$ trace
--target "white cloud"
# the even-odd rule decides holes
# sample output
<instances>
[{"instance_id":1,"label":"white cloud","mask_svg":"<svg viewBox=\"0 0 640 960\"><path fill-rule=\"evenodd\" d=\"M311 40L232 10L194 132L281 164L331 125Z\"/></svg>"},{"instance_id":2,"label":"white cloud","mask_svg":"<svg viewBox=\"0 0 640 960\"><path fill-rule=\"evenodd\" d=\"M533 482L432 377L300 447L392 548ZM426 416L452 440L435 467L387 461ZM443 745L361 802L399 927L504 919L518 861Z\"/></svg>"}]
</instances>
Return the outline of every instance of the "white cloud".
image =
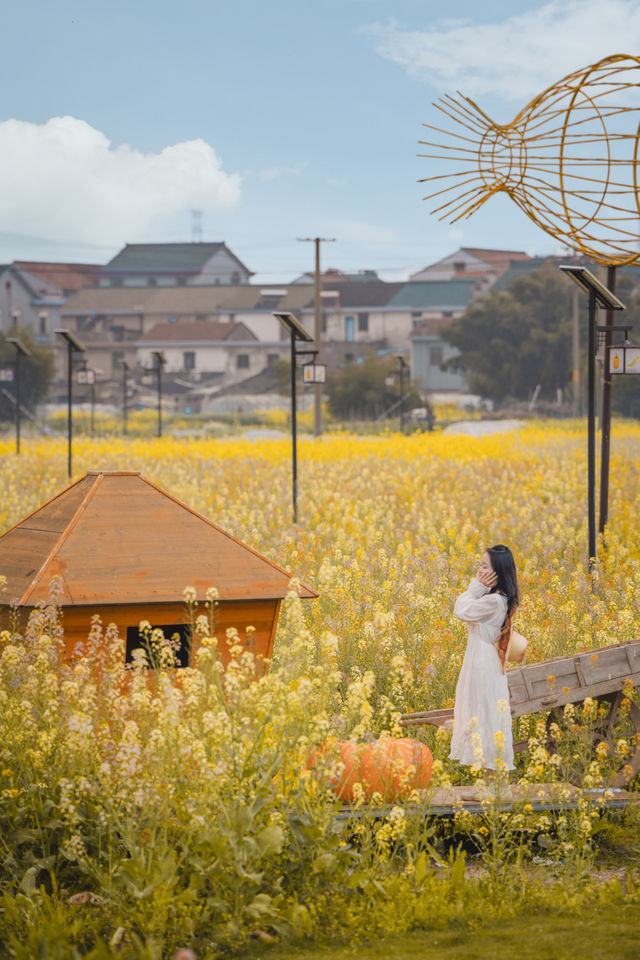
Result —
<instances>
[{"instance_id":1,"label":"white cloud","mask_svg":"<svg viewBox=\"0 0 640 960\"><path fill-rule=\"evenodd\" d=\"M260 171L258 175L260 180L265 181L270 181L288 176L298 176L307 167L307 163L303 162L295 166L277 166Z\"/></svg>"},{"instance_id":2,"label":"white cloud","mask_svg":"<svg viewBox=\"0 0 640 960\"><path fill-rule=\"evenodd\" d=\"M0 230L115 245L141 236L182 211L194 206L209 212L233 206L240 198L241 177L236 173L227 174L212 147L200 139L167 146L158 153L143 153L127 145L113 147L105 135L82 120L68 116L53 118L41 125L15 120L0 122Z\"/></svg>"},{"instance_id":3,"label":"white cloud","mask_svg":"<svg viewBox=\"0 0 640 960\"><path fill-rule=\"evenodd\" d=\"M465 94L491 94L510 101L526 101L571 72L610 55L627 52L637 54L640 44L640 3L636 0L554 0L535 9L514 15L499 23L477 23L467 20L438 21L433 27L420 31L402 30L395 21L364 28L375 40L375 49L381 56L403 67L411 77L428 82L446 93L458 88Z\"/></svg>"}]
</instances>

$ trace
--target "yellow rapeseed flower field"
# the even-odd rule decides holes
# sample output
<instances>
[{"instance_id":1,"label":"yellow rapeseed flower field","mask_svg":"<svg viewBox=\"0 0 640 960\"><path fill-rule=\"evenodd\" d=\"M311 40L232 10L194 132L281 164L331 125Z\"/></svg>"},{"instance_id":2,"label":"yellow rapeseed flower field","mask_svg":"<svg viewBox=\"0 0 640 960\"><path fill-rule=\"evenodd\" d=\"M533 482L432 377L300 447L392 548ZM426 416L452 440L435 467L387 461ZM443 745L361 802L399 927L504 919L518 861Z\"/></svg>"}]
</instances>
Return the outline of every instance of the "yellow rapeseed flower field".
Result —
<instances>
[{"instance_id":1,"label":"yellow rapeseed flower field","mask_svg":"<svg viewBox=\"0 0 640 960\"><path fill-rule=\"evenodd\" d=\"M299 527L291 523L291 449L289 440L210 439L78 439L73 450L76 477L91 469L136 469L315 587L321 598L304 606L310 632L330 631L337 637L340 669L347 683L371 670L379 688L398 710L449 704L464 647L465 630L451 615L454 600L487 544L504 541L512 547L518 564L522 601L517 627L530 638L529 659L542 659L638 635L640 550L637 508L640 492L640 426L616 422L613 433L609 530L591 590L586 568L586 438L583 424L545 421L512 433L476 438L435 433L358 437L346 434L299 441ZM0 445L4 465L0 479L0 529L6 529L66 484L66 448L64 440L29 442L20 458L13 455L10 441ZM288 637L284 623L276 647L276 659L282 655Z\"/></svg>"}]
</instances>

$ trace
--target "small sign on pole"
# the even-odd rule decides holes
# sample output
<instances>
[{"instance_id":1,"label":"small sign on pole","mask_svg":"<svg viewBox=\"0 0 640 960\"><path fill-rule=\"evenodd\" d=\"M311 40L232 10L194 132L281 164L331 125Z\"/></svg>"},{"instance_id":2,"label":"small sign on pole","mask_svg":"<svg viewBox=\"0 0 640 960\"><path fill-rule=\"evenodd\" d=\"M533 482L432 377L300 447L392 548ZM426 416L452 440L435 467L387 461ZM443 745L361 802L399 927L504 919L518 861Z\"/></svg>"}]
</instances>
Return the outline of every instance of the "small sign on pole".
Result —
<instances>
[{"instance_id":1,"label":"small sign on pole","mask_svg":"<svg viewBox=\"0 0 640 960\"><path fill-rule=\"evenodd\" d=\"M0 382L13 382L14 377L14 373L13 369L9 368L0 369Z\"/></svg>"},{"instance_id":2,"label":"small sign on pole","mask_svg":"<svg viewBox=\"0 0 640 960\"><path fill-rule=\"evenodd\" d=\"M77 373L77 380L78 384L85 384L92 385L95 381L95 372L90 369L85 370L79 370Z\"/></svg>"},{"instance_id":3,"label":"small sign on pole","mask_svg":"<svg viewBox=\"0 0 640 960\"><path fill-rule=\"evenodd\" d=\"M625 351L625 374L640 374L640 347L627 347Z\"/></svg>"},{"instance_id":4,"label":"small sign on pole","mask_svg":"<svg viewBox=\"0 0 640 960\"><path fill-rule=\"evenodd\" d=\"M609 370L611 374L640 374L640 346L635 346L626 345L622 346L609 348Z\"/></svg>"},{"instance_id":5,"label":"small sign on pole","mask_svg":"<svg viewBox=\"0 0 640 960\"><path fill-rule=\"evenodd\" d=\"M326 383L326 364L316 364L312 363L303 365L303 383Z\"/></svg>"}]
</instances>

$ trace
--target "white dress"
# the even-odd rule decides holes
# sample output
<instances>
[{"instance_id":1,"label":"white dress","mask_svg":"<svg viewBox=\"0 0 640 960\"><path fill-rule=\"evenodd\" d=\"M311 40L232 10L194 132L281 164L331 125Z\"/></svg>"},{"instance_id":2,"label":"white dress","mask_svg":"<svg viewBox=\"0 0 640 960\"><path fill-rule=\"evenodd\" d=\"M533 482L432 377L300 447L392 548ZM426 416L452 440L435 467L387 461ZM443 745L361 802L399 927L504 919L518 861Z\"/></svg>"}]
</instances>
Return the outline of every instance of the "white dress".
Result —
<instances>
[{"instance_id":1,"label":"white dress","mask_svg":"<svg viewBox=\"0 0 640 960\"><path fill-rule=\"evenodd\" d=\"M506 614L507 600L501 593L492 593L475 577L466 591L456 601L454 615L467 624L469 634L465 653L456 688L453 732L450 757L466 765L477 763L488 769L496 769L496 759L501 758L509 769L513 769L513 746L508 681L503 671L496 644Z\"/></svg>"}]
</instances>

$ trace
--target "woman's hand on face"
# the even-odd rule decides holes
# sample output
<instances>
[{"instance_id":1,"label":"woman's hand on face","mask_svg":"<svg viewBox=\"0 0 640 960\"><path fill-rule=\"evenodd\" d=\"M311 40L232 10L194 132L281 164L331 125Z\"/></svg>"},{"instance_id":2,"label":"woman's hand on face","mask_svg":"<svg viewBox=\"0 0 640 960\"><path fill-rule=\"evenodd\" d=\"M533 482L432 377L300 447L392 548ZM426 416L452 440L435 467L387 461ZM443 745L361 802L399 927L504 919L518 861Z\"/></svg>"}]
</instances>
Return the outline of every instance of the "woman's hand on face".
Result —
<instances>
[{"instance_id":1,"label":"woman's hand on face","mask_svg":"<svg viewBox=\"0 0 640 960\"><path fill-rule=\"evenodd\" d=\"M491 569L487 569L482 566L478 569L477 578L483 585L489 589L491 589L497 584L497 574Z\"/></svg>"}]
</instances>

